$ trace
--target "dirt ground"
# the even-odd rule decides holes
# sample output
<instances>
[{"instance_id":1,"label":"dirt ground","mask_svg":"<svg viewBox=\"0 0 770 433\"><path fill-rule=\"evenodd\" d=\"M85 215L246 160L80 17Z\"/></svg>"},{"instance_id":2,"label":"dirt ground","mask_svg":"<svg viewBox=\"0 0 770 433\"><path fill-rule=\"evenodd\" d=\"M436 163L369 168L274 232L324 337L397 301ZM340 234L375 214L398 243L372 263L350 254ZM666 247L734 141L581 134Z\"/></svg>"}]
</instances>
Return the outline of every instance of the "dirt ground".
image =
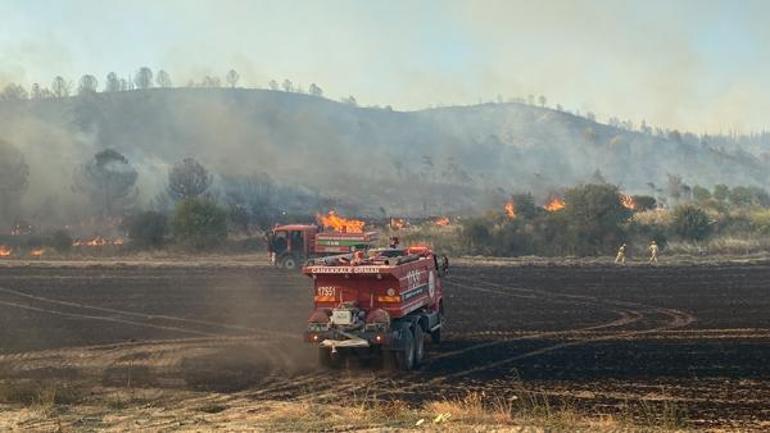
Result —
<instances>
[{"instance_id":1,"label":"dirt ground","mask_svg":"<svg viewBox=\"0 0 770 433\"><path fill-rule=\"evenodd\" d=\"M240 408L270 401L330 401L371 398L419 404L477 392L511 399L525 391L555 405L568 405L586 413L614 415L624 411L641 419L652 413L675 410L694 428L770 429L770 264L698 264L654 267L575 264L489 265L468 262L454 267L446 283L447 326L444 344L428 348L428 359L419 371L407 374L387 373L365 365L331 373L317 370L314 351L299 340L313 301L308 278L286 273L258 264L196 266L168 263L163 266L124 265L14 264L0 266L0 378L5 382L54 381L58 383L91 384L90 393L119 389L160 393L180 410L186 407ZM0 427L22 431L44 431L55 426L49 418L23 418L0 414ZM104 412L76 418L86 427L129 422ZM142 414L142 429L168 428L169 417Z\"/></svg>"}]
</instances>

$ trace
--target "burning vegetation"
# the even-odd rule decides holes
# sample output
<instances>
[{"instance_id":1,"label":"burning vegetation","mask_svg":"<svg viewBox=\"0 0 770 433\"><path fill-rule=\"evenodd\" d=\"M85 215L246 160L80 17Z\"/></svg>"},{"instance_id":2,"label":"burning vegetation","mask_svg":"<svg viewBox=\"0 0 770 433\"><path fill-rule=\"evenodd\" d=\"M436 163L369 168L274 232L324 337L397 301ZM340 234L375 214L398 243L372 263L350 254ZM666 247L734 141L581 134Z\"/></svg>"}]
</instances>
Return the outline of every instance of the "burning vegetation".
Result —
<instances>
[{"instance_id":1,"label":"burning vegetation","mask_svg":"<svg viewBox=\"0 0 770 433\"><path fill-rule=\"evenodd\" d=\"M441 227L445 227L450 225L450 219L447 217L438 217L434 222L435 225Z\"/></svg>"},{"instance_id":2,"label":"burning vegetation","mask_svg":"<svg viewBox=\"0 0 770 433\"><path fill-rule=\"evenodd\" d=\"M635 199L632 196L622 193L620 195L620 203L627 209L632 210L636 210L637 206Z\"/></svg>"},{"instance_id":3,"label":"burning vegetation","mask_svg":"<svg viewBox=\"0 0 770 433\"><path fill-rule=\"evenodd\" d=\"M515 203L513 199L511 199L505 203L504 207L504 211L506 215L507 218L511 220L515 219L517 215L516 211L516 207Z\"/></svg>"},{"instance_id":4,"label":"burning vegetation","mask_svg":"<svg viewBox=\"0 0 770 433\"><path fill-rule=\"evenodd\" d=\"M100 236L96 236L95 238L88 240L82 240L78 239L73 242L73 247L81 247L94 248L110 246L121 246L125 244L125 240L121 238L110 240L104 238Z\"/></svg>"},{"instance_id":5,"label":"burning vegetation","mask_svg":"<svg viewBox=\"0 0 770 433\"><path fill-rule=\"evenodd\" d=\"M0 245L0 257L10 257L13 253L13 249L4 245Z\"/></svg>"},{"instance_id":6,"label":"burning vegetation","mask_svg":"<svg viewBox=\"0 0 770 433\"><path fill-rule=\"evenodd\" d=\"M334 231L350 233L364 233L365 222L360 220L348 219L337 215L334 210L330 210L327 214L317 214L316 218L319 224L325 229L329 229Z\"/></svg>"},{"instance_id":7,"label":"burning vegetation","mask_svg":"<svg viewBox=\"0 0 770 433\"><path fill-rule=\"evenodd\" d=\"M389 223L391 230L397 231L406 228L407 224L408 224L406 220L402 218L390 218L390 223Z\"/></svg>"},{"instance_id":8,"label":"burning vegetation","mask_svg":"<svg viewBox=\"0 0 770 433\"><path fill-rule=\"evenodd\" d=\"M560 197L556 196L552 198L544 205L544 209L550 212L554 212L562 210L566 207L566 202Z\"/></svg>"}]
</instances>

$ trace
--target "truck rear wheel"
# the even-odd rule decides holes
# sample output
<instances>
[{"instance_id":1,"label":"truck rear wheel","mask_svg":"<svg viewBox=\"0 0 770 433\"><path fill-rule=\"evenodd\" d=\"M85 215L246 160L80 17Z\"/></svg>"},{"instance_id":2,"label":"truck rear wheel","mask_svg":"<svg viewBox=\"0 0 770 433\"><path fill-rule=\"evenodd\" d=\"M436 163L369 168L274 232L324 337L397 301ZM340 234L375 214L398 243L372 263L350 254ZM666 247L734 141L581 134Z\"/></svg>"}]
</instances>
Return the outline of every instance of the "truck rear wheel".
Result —
<instances>
[{"instance_id":1,"label":"truck rear wheel","mask_svg":"<svg viewBox=\"0 0 770 433\"><path fill-rule=\"evenodd\" d=\"M441 331L443 327L445 319L444 318L444 313L443 300L439 307L439 323L437 323L441 326L431 332L430 331L431 340L433 344L440 344L441 340Z\"/></svg>"},{"instance_id":2,"label":"truck rear wheel","mask_svg":"<svg viewBox=\"0 0 770 433\"><path fill-rule=\"evenodd\" d=\"M295 270L297 267L297 263L296 261L293 257L289 256L283 259L281 265L282 268L288 270Z\"/></svg>"},{"instance_id":3,"label":"truck rear wheel","mask_svg":"<svg viewBox=\"0 0 770 433\"><path fill-rule=\"evenodd\" d=\"M415 346L414 353L415 351L414 362L414 366L418 366L423 362L424 356L425 335L419 323L415 324L414 333L414 342Z\"/></svg>"},{"instance_id":4,"label":"truck rear wheel","mask_svg":"<svg viewBox=\"0 0 770 433\"><path fill-rule=\"evenodd\" d=\"M406 371L412 370L415 365L415 339L412 331L405 329L404 331L404 350L395 352L395 356L396 364L399 370Z\"/></svg>"}]
</instances>

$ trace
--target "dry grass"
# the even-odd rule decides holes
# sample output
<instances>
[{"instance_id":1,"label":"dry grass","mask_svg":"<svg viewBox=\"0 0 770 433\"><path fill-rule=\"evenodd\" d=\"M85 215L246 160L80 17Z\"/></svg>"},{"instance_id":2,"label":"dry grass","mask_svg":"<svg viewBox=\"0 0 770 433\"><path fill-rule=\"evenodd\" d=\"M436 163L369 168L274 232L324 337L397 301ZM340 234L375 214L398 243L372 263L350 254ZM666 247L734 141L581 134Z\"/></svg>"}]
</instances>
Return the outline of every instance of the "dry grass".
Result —
<instances>
[{"instance_id":1,"label":"dry grass","mask_svg":"<svg viewBox=\"0 0 770 433\"><path fill-rule=\"evenodd\" d=\"M152 426L165 426L166 431L193 432L245 431L272 432L330 432L343 431L366 432L410 432L414 431L441 432L476 432L558 433L562 432L635 433L666 433L687 431L683 413L674 403L665 400L637 403L614 416L583 414L567 401L559 399L557 403L541 394L520 389L515 392L514 397L502 398L472 391L461 397L430 402L417 406L398 400L384 400L370 394L359 395L333 404L309 401L295 402L255 401L246 397L232 397L222 400L214 394L148 390L102 389L78 406L58 390L45 387L7 388L3 391L20 402L8 406L0 418L0 430L14 418L20 420L15 426L27 426L27 431L58 431L75 433L96 430L109 432L128 431L140 425L148 431L155 431Z\"/></svg>"},{"instance_id":2,"label":"dry grass","mask_svg":"<svg viewBox=\"0 0 770 433\"><path fill-rule=\"evenodd\" d=\"M13 404L19 404L28 407L38 407L45 408L57 405L62 405L75 404L82 400L85 394L83 388L70 384L61 384L53 382L47 382L28 380L23 380L19 381L6 381L0 382L0 403Z\"/></svg>"},{"instance_id":3,"label":"dry grass","mask_svg":"<svg viewBox=\"0 0 770 433\"><path fill-rule=\"evenodd\" d=\"M679 254L696 256L701 255L705 256L728 255L739 255L760 254L770 252L770 237L748 237L722 236L702 242L671 241L668 245L665 252L667 254Z\"/></svg>"}]
</instances>

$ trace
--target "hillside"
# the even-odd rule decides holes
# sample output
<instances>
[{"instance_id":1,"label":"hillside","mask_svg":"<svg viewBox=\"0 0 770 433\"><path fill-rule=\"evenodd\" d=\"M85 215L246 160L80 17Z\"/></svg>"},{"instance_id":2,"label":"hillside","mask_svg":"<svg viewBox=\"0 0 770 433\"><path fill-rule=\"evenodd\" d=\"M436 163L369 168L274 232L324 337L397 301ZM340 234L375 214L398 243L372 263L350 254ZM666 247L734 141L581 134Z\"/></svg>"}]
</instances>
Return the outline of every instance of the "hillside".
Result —
<instances>
[{"instance_id":1,"label":"hillside","mask_svg":"<svg viewBox=\"0 0 770 433\"><path fill-rule=\"evenodd\" d=\"M234 178L256 174L274 179L274 191L291 191L296 210L333 205L372 215L385 213L431 214L472 211L499 204L500 197L513 191L531 191L541 197L556 189L587 180L599 169L604 178L631 192L653 194L650 184L665 186L668 174L681 176L686 183L710 186L719 183L768 186L768 164L744 152L725 153L695 141L677 140L618 129L563 112L515 103L443 108L409 112L351 106L308 95L264 90L228 89L153 89L58 99L0 102L0 137L21 149L30 167L30 187L24 199L28 213L44 213L83 201L70 187L73 170L97 151L108 146L124 153L138 169L140 200L146 205L164 189L169 165L184 157L193 156L217 174L217 187L221 192Z\"/></svg>"}]
</instances>

